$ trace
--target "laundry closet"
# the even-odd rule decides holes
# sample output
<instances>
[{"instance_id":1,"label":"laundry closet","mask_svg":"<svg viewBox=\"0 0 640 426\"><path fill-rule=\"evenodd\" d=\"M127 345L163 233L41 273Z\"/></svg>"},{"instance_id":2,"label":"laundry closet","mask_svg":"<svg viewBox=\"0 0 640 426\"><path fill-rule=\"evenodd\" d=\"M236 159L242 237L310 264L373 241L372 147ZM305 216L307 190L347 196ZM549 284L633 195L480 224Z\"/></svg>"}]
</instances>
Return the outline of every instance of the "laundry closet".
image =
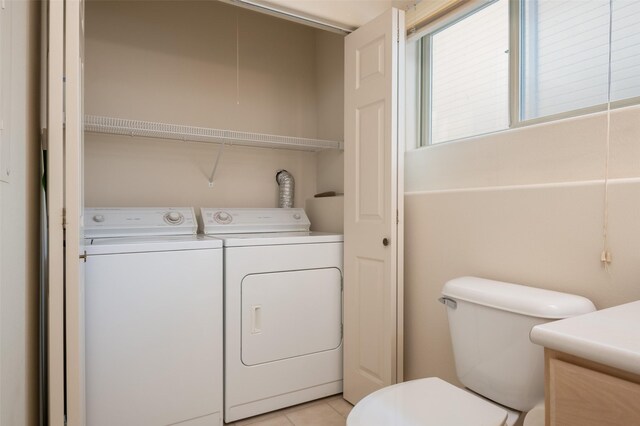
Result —
<instances>
[{"instance_id":1,"label":"laundry closet","mask_svg":"<svg viewBox=\"0 0 640 426\"><path fill-rule=\"evenodd\" d=\"M87 1L85 8L85 37L84 106L86 115L282 136L325 140L339 146L343 140L343 112L344 36L214 1L173 2ZM305 151L294 145L287 149L240 146L241 141L228 140L222 151L220 144L115 135L86 132L84 162L85 205L91 207L122 206L277 207L277 185L274 174L281 169L287 169L295 178L294 207L307 207L313 230L342 231L341 198L313 200L314 193L330 191L343 193L343 163L340 149ZM215 175L211 176L218 159Z\"/></svg>"},{"instance_id":2,"label":"laundry closet","mask_svg":"<svg viewBox=\"0 0 640 426\"><path fill-rule=\"evenodd\" d=\"M89 2L86 6L85 61L85 151L84 155L86 276L85 304L86 414L88 424L220 424L222 417L229 422L342 392L342 293L343 235L309 233L310 223L301 207L316 212L323 200L312 202L321 180L324 192L343 193L342 177L325 168L342 169L343 37L218 2ZM330 215L319 223L342 231L341 197L315 216ZM294 205L278 196L282 169L293 187ZM320 159L318 150L334 150ZM213 235L194 237L199 221L199 232Z\"/></svg>"},{"instance_id":3,"label":"laundry closet","mask_svg":"<svg viewBox=\"0 0 640 426\"><path fill-rule=\"evenodd\" d=\"M225 421L232 421L344 391L344 398L354 403L372 390L402 380L402 188L404 13L391 7L347 36L216 1L69 1L48 3L47 120L47 163L49 275L48 334L50 415L53 425L111 424L115 412L123 425L143 412L154 415L133 424L170 424L201 419L218 424L222 416L222 351L224 342ZM188 296L205 288L211 264L195 257L197 251L208 251L224 284L195 303ZM293 209L280 209L277 173L285 169L295 180ZM171 400L173 382L194 382L204 391L182 395L183 405ZM203 272L180 274L161 253L189 255L197 268L181 263L182 270ZM185 313L179 326L162 313L164 307ZM95 265L118 256L126 267L104 263L100 273ZM262 326L271 320L286 327L280 332ZM130 389L131 371L146 375ZM106 415L97 420L86 415L98 413L97 401ZM265 308L263 299L290 310ZM163 365L155 354L167 355L172 363ZM95 391L110 388L110 394L104 398ZM142 340L151 344L130 353ZM135 408L162 404L162 410ZM183 346L184 338L203 346ZM343 234L351 234L350 245L343 244ZM125 319L136 318L137 332ZM107 292L94 291L100 281ZM137 293L129 291L126 282L137 287ZM95 360L108 363L114 374ZM225 338L203 339L196 336L221 336ZM155 288L170 288L160 296ZM187 292L175 283L192 286ZM130 398L118 389L136 393ZM202 355L191 364L191 354Z\"/></svg>"}]
</instances>

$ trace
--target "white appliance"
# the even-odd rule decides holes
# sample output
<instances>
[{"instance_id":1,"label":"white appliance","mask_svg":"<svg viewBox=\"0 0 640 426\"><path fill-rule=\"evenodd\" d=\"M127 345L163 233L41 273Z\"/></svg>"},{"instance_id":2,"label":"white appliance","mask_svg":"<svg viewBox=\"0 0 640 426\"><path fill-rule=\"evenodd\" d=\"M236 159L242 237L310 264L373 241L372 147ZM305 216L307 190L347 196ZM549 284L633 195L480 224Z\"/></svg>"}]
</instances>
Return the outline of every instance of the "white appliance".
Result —
<instances>
[{"instance_id":1,"label":"white appliance","mask_svg":"<svg viewBox=\"0 0 640 426\"><path fill-rule=\"evenodd\" d=\"M343 235L309 232L309 221L303 209L219 209L203 208L201 214L205 233L223 241L225 272L225 421L229 422L341 392L342 388L342 291Z\"/></svg>"},{"instance_id":2,"label":"white appliance","mask_svg":"<svg viewBox=\"0 0 640 426\"><path fill-rule=\"evenodd\" d=\"M182 426L218 426L222 424L222 343L222 249L220 241L196 235L197 227L194 211L190 208L86 208L85 213L86 260L85 314L86 356L86 413L88 426L145 426L178 424Z\"/></svg>"}]
</instances>

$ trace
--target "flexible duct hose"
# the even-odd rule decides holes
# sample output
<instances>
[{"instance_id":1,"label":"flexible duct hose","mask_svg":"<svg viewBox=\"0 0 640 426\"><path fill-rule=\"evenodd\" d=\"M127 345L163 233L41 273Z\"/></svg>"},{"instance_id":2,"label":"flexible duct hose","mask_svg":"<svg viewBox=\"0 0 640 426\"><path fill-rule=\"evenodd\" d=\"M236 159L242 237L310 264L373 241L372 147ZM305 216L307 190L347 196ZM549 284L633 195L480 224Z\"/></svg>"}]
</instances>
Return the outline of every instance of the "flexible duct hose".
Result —
<instances>
[{"instance_id":1,"label":"flexible duct hose","mask_svg":"<svg viewBox=\"0 0 640 426\"><path fill-rule=\"evenodd\" d=\"M294 188L295 184L293 176L289 172L285 170L279 170L276 174L276 180L279 186L279 208L293 208L294 192Z\"/></svg>"}]
</instances>

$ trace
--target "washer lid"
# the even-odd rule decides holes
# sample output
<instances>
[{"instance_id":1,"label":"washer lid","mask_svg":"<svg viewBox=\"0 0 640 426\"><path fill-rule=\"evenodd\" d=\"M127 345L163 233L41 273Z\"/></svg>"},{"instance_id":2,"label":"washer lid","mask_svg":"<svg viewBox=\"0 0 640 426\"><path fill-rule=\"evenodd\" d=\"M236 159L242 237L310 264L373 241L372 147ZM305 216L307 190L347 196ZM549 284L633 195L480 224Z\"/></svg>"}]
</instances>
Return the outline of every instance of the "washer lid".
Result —
<instances>
[{"instance_id":1,"label":"washer lid","mask_svg":"<svg viewBox=\"0 0 640 426\"><path fill-rule=\"evenodd\" d=\"M157 208L85 208L84 216L85 238L144 236L173 235L194 235L198 232L194 209L190 207L159 207Z\"/></svg>"},{"instance_id":2,"label":"washer lid","mask_svg":"<svg viewBox=\"0 0 640 426\"><path fill-rule=\"evenodd\" d=\"M223 241L198 235L188 235L186 236L163 236L141 237L99 238L92 239L92 238L85 239L85 244L84 249L88 255L98 255L149 252L194 250L222 248L222 242Z\"/></svg>"},{"instance_id":3,"label":"washer lid","mask_svg":"<svg viewBox=\"0 0 640 426\"><path fill-rule=\"evenodd\" d=\"M361 400L353 409L347 418L347 426L375 426L392 425L415 426L503 426L507 418L507 413L504 409L466 391L456 387L438 378L433 377L424 379L415 380L387 387L373 393Z\"/></svg>"},{"instance_id":4,"label":"washer lid","mask_svg":"<svg viewBox=\"0 0 640 426\"><path fill-rule=\"evenodd\" d=\"M219 234L207 235L210 237L222 240L224 247L230 247L261 246L295 244L329 243L344 242L343 234L339 234L315 232L305 231L307 232L280 232L262 233L240 234Z\"/></svg>"},{"instance_id":5,"label":"washer lid","mask_svg":"<svg viewBox=\"0 0 640 426\"><path fill-rule=\"evenodd\" d=\"M309 219L303 209L299 208L233 208L229 209L215 208L201 208L201 214L204 234L254 233L271 232L284 232L309 231L310 227Z\"/></svg>"}]
</instances>

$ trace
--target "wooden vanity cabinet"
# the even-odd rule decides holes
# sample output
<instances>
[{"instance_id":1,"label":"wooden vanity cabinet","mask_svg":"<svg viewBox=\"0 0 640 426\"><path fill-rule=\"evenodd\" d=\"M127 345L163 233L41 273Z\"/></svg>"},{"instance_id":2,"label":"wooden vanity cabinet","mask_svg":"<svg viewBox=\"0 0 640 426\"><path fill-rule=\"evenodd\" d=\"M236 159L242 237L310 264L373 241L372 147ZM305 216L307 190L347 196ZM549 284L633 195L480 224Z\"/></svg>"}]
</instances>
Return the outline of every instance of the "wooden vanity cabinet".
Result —
<instances>
[{"instance_id":1,"label":"wooden vanity cabinet","mask_svg":"<svg viewBox=\"0 0 640 426\"><path fill-rule=\"evenodd\" d=\"M546 426L640 426L640 376L624 371L561 352L545 349L545 386Z\"/></svg>"}]
</instances>

